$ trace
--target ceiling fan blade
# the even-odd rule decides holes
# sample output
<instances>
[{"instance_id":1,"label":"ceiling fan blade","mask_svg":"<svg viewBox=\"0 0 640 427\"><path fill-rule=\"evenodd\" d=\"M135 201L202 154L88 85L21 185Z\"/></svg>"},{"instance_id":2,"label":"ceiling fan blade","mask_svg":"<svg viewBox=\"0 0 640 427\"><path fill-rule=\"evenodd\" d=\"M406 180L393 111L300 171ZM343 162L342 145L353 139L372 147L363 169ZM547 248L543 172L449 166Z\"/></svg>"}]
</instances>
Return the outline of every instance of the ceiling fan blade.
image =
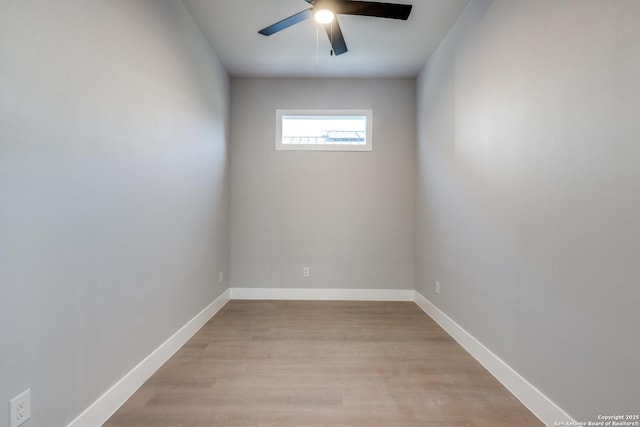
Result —
<instances>
[{"instance_id":1,"label":"ceiling fan blade","mask_svg":"<svg viewBox=\"0 0 640 427\"><path fill-rule=\"evenodd\" d=\"M342 0L338 2L337 1L335 13L340 14L357 15L377 17L394 19L407 20L412 9L412 5L362 1L356 1Z\"/></svg>"},{"instance_id":2,"label":"ceiling fan blade","mask_svg":"<svg viewBox=\"0 0 640 427\"><path fill-rule=\"evenodd\" d=\"M337 19L336 17L332 23L326 24L324 26L332 46L333 54L337 56L347 52L348 50L344 37Z\"/></svg>"},{"instance_id":3,"label":"ceiling fan blade","mask_svg":"<svg viewBox=\"0 0 640 427\"><path fill-rule=\"evenodd\" d=\"M263 29L257 32L263 35L268 36L283 30L305 20L310 18L312 15L311 8L303 11L282 20Z\"/></svg>"}]
</instances>

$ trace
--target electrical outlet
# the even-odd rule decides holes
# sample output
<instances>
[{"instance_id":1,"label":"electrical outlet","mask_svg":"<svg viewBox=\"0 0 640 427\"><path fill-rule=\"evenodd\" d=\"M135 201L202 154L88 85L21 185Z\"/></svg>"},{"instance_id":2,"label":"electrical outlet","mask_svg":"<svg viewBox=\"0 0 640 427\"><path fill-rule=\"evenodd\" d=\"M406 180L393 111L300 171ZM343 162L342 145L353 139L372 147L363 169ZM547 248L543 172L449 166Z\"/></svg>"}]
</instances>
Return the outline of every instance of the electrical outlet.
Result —
<instances>
[{"instance_id":1,"label":"electrical outlet","mask_svg":"<svg viewBox=\"0 0 640 427\"><path fill-rule=\"evenodd\" d=\"M31 408L30 389L27 390L10 400L10 427L17 427L21 425L27 421L31 416Z\"/></svg>"},{"instance_id":2,"label":"electrical outlet","mask_svg":"<svg viewBox=\"0 0 640 427\"><path fill-rule=\"evenodd\" d=\"M219 272L219 283L222 283L223 281L223 272L221 272L223 271Z\"/></svg>"},{"instance_id":3,"label":"electrical outlet","mask_svg":"<svg viewBox=\"0 0 640 427\"><path fill-rule=\"evenodd\" d=\"M437 295L440 295L440 282L438 281L436 281L435 286L435 291Z\"/></svg>"},{"instance_id":4,"label":"electrical outlet","mask_svg":"<svg viewBox=\"0 0 640 427\"><path fill-rule=\"evenodd\" d=\"M303 267L303 277L305 278L309 278L310 276L310 268L308 267Z\"/></svg>"}]
</instances>

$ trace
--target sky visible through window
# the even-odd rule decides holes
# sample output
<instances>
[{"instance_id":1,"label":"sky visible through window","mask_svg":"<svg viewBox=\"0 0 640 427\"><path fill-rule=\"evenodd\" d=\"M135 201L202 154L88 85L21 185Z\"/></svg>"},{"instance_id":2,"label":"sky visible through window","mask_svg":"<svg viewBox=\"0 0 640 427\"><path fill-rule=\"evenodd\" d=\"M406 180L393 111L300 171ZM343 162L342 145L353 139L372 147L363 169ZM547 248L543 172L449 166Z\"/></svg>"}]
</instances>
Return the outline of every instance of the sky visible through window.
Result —
<instances>
[{"instance_id":1,"label":"sky visible through window","mask_svg":"<svg viewBox=\"0 0 640 427\"><path fill-rule=\"evenodd\" d=\"M282 116L282 144L309 144L352 145L366 145L366 140L367 120L367 116Z\"/></svg>"}]
</instances>

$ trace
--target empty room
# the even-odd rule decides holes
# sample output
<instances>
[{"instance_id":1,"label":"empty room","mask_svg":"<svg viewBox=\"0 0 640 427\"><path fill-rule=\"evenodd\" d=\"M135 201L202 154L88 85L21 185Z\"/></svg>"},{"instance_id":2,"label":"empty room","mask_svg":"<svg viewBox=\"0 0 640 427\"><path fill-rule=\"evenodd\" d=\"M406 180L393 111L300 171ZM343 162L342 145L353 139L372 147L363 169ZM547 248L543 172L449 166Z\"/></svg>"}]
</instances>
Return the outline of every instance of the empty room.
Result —
<instances>
[{"instance_id":1,"label":"empty room","mask_svg":"<svg viewBox=\"0 0 640 427\"><path fill-rule=\"evenodd\" d=\"M640 0L390 0L386 2L339 0L0 0L0 427L427 427L640 426Z\"/></svg>"}]
</instances>

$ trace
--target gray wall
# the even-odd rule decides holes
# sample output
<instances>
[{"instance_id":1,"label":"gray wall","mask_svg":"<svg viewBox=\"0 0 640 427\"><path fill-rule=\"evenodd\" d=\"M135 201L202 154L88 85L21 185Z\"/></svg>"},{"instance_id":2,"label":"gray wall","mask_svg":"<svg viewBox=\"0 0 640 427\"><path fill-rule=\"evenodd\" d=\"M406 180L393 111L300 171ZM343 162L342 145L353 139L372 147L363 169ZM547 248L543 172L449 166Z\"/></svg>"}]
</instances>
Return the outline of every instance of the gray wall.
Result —
<instances>
[{"instance_id":1,"label":"gray wall","mask_svg":"<svg viewBox=\"0 0 640 427\"><path fill-rule=\"evenodd\" d=\"M152 351L223 292L227 285L218 283L218 272L228 268L227 138L228 78L181 2L152 0L24 1L0 0L0 426L8 425L8 399L31 387L33 416L26 426L64 426Z\"/></svg>"},{"instance_id":2,"label":"gray wall","mask_svg":"<svg viewBox=\"0 0 640 427\"><path fill-rule=\"evenodd\" d=\"M415 148L415 81L411 79L390 80L386 79L232 79L231 126L231 285L235 287L413 289L414 278ZM323 152L275 151L275 112L276 108L373 108L373 152ZM311 278L302 279L302 266L311 267Z\"/></svg>"},{"instance_id":3,"label":"gray wall","mask_svg":"<svg viewBox=\"0 0 640 427\"><path fill-rule=\"evenodd\" d=\"M592 421L599 414L636 414L640 400L640 337L637 330L640 323L640 167L640 123L640 2L633 0L529 1L472 1L419 77L418 111L417 289L575 418ZM436 279L442 283L442 295L433 293Z\"/></svg>"}]
</instances>

